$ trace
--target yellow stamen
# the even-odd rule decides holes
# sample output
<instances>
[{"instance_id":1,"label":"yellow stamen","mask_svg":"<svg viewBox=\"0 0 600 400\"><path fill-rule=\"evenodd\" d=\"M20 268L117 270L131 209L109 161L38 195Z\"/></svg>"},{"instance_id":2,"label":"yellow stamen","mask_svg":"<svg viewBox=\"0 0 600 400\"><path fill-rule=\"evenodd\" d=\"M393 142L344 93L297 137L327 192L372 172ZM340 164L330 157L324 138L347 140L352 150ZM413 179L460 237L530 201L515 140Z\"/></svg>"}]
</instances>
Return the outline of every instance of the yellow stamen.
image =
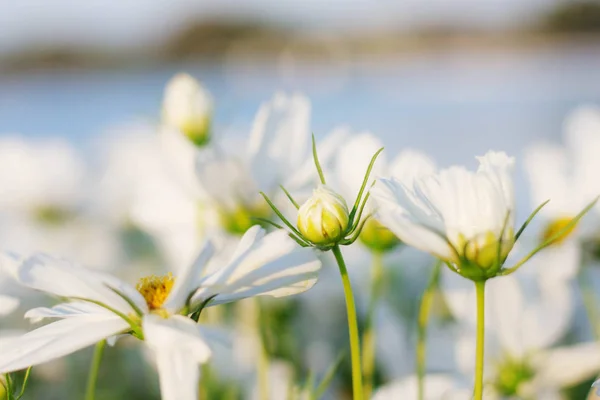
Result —
<instances>
[{"instance_id":1,"label":"yellow stamen","mask_svg":"<svg viewBox=\"0 0 600 400\"><path fill-rule=\"evenodd\" d=\"M166 274L168 275L160 276L153 275L141 278L135 287L143 296L150 310L155 310L160 309L167 298L174 284L175 280L171 273Z\"/></svg>"}]
</instances>

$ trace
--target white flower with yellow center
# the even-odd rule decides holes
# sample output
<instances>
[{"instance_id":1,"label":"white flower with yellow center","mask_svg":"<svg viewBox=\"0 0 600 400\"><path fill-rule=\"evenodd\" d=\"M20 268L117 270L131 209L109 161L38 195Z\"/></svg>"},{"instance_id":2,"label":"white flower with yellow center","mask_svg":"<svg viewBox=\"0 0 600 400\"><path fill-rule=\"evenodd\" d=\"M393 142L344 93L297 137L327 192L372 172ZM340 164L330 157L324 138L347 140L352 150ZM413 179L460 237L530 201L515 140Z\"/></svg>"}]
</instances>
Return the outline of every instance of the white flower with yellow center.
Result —
<instances>
[{"instance_id":1,"label":"white flower with yellow center","mask_svg":"<svg viewBox=\"0 0 600 400\"><path fill-rule=\"evenodd\" d=\"M575 312L574 295L568 283L557 280L540 279L535 267L553 268L561 264L561 259L555 259L551 253L540 252L527 268L516 274L489 281L486 294L487 309L486 313L487 343L485 350L486 356L486 381L487 399L521 398L526 399L562 399L561 390L579 384L597 375L600 370L600 344L589 342L557 346L570 330ZM475 291L470 282L445 269L442 273L441 287L447 303L458 324L461 333L455 347L458 366L467 381L471 377L474 369L475 303Z\"/></svg>"},{"instance_id":2,"label":"white flower with yellow center","mask_svg":"<svg viewBox=\"0 0 600 400\"><path fill-rule=\"evenodd\" d=\"M166 400L197 400L198 394L199 364L208 361L211 352L203 337L203 327L196 323L199 314L204 307L230 302L249 297L263 295L279 297L304 292L315 283L320 264L312 250L299 248L284 230L266 234L260 227L253 227L242 237L229 262L219 268L211 268L211 273L205 270L213 252L212 244L207 243L194 263L183 268L171 275L144 278L134 287L110 275L86 269L43 255L37 255L25 261L19 268L18 281L25 286L73 300L50 308L35 308L25 315L30 319L58 318L59 320L0 344L0 375L52 360L116 335L129 333L143 340L154 352L160 378L162 398Z\"/></svg>"},{"instance_id":3,"label":"white flower with yellow center","mask_svg":"<svg viewBox=\"0 0 600 400\"><path fill-rule=\"evenodd\" d=\"M478 158L480 165L476 172L469 171L462 167L451 167L433 175L426 175L415 179L411 187L396 179L379 179L377 185L370 191L377 201L379 220L400 238L403 242L430 253L447 262L455 265L458 273L477 279L496 274L513 246L515 238L514 225L514 196L511 174L514 163L514 159L501 152L490 152Z\"/></svg>"},{"instance_id":4,"label":"white flower with yellow center","mask_svg":"<svg viewBox=\"0 0 600 400\"><path fill-rule=\"evenodd\" d=\"M182 133L195 145L200 147L205 145L209 142L213 107L213 101L209 92L195 79L188 74L180 73L172 78L168 83L165 90L163 102L163 121L166 126Z\"/></svg>"}]
</instances>

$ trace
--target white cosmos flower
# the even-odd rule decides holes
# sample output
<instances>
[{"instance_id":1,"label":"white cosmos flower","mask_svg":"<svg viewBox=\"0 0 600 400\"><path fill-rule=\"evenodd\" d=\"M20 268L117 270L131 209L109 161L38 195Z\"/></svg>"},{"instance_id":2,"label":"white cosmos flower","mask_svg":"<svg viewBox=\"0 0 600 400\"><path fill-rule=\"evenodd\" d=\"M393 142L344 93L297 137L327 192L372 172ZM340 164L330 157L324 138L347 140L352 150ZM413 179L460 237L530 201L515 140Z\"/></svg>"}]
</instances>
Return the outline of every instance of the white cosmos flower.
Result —
<instances>
[{"instance_id":1,"label":"white cosmos flower","mask_svg":"<svg viewBox=\"0 0 600 400\"><path fill-rule=\"evenodd\" d=\"M265 231L258 227L252 227L241 239L229 262L210 273L204 272L213 252L212 244L207 243L194 263L179 270L173 275L144 277L136 287L105 273L85 269L61 260L39 254L27 260L20 266L18 273L19 282L28 287L73 300L50 308L37 308L29 311L25 317L35 320L54 317L59 320L29 332L22 336L0 343L0 374L22 369L58 358L112 336L133 331L136 336L142 338L154 352L160 376L162 398L166 400L197 400L199 372L198 364L208 361L211 351L204 339L203 328L187 316L201 305L210 306L259 295L283 296L304 292L315 283L320 264L312 250L301 248L282 230L265 235Z\"/></svg>"},{"instance_id":2,"label":"white cosmos flower","mask_svg":"<svg viewBox=\"0 0 600 400\"><path fill-rule=\"evenodd\" d=\"M529 268L515 275L489 280L486 289L486 319L485 378L489 398L515 398L562 399L560 390L575 385L593 377L600 371L600 345L592 342L565 346L555 347L569 330L574 312L573 290L564 281L539 279L538 273ZM445 269L442 274L441 286L447 302L463 333L456 344L457 363L467 379L473 376L475 355L475 290L470 282ZM529 262L545 267L561 260L548 259L543 252Z\"/></svg>"},{"instance_id":3,"label":"white cosmos flower","mask_svg":"<svg viewBox=\"0 0 600 400\"><path fill-rule=\"evenodd\" d=\"M333 177L335 182L331 184L347 201L354 201L362 185L365 173L374 154L383 147L383 143L375 136L368 132L351 135L346 131L346 139L340 146L336 156ZM388 162L386 152L381 153L378 157L371 172L371 180L380 177L392 177L402 182L410 188L414 179L423 175L435 173L435 164L429 157L415 150L407 149L402 151L392 160ZM394 235L380 225L376 219L370 219L363 228L360 240L370 248L379 250L392 248L398 242ZM372 214L376 209L374 200L369 200L366 205L364 215Z\"/></svg>"},{"instance_id":4,"label":"white cosmos flower","mask_svg":"<svg viewBox=\"0 0 600 400\"><path fill-rule=\"evenodd\" d=\"M248 142L244 145L236 146L244 150L237 153L230 148L223 149L215 148L202 151L197 155L196 170L200 184L209 198L209 206L219 225L231 233L243 232L251 222L250 217L269 217L271 210L258 192L263 191L269 195L280 194L280 184L292 192L302 189L310 182L316 179L310 144L310 103L308 98L297 94L289 96L278 92L272 100L262 105L257 113ZM335 146L341 137L336 134L328 137L319 146L322 162L326 162L333 154Z\"/></svg>"},{"instance_id":5,"label":"white cosmos flower","mask_svg":"<svg viewBox=\"0 0 600 400\"><path fill-rule=\"evenodd\" d=\"M198 146L204 146L210 139L210 127L213 109L213 102L212 97L208 91L195 79L190 75L183 73L179 73L172 78L168 83L165 89L163 104L163 121L166 127L172 130L178 131L186 136L192 142Z\"/></svg>"},{"instance_id":6,"label":"white cosmos flower","mask_svg":"<svg viewBox=\"0 0 600 400\"><path fill-rule=\"evenodd\" d=\"M480 166L475 173L457 166L442 170L436 174L415 178L412 187L400 180L383 178L378 180L377 185L370 190L378 205L378 219L404 242L419 249L430 253L448 262L465 265L464 261L483 269L489 268L496 259L500 240L502 241L501 257L505 257L512 247L514 240L514 195L511 174L515 160L502 152L488 152L484 157L478 157Z\"/></svg>"}]
</instances>

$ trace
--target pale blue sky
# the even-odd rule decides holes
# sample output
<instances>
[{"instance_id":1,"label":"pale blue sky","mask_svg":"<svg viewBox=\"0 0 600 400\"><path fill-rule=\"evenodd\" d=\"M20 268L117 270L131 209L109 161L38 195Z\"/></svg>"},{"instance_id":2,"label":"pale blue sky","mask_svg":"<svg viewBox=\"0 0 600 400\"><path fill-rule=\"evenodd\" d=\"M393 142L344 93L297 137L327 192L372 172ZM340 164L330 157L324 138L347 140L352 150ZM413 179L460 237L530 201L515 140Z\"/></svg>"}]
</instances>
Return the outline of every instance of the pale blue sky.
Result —
<instances>
[{"instance_id":1,"label":"pale blue sky","mask_svg":"<svg viewBox=\"0 0 600 400\"><path fill-rule=\"evenodd\" d=\"M321 0L84 0L0 0L0 54L34 44L61 43L96 46L129 46L154 42L165 38L187 20L217 15L228 16L251 16L308 30L335 29L358 30L395 26L401 28L445 20L455 23L465 22L485 27L494 27L516 24L531 17L533 13L560 0Z\"/></svg>"}]
</instances>

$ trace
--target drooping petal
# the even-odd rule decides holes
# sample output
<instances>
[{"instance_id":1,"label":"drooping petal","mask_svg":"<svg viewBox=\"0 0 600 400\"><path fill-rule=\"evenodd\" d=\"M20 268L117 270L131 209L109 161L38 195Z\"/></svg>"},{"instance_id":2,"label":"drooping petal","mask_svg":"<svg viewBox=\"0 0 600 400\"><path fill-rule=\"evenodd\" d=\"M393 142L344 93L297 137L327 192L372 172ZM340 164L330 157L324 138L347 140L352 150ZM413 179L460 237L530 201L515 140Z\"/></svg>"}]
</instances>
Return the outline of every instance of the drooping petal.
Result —
<instances>
[{"instance_id":1,"label":"drooping petal","mask_svg":"<svg viewBox=\"0 0 600 400\"><path fill-rule=\"evenodd\" d=\"M155 354L159 375L161 395L163 400L194 400L198 399L199 364L206 362L211 354L211 350L202 338L197 324L190 319L182 316L176 316L166 319L153 315L147 315L143 322L145 341Z\"/></svg>"},{"instance_id":2,"label":"drooping petal","mask_svg":"<svg viewBox=\"0 0 600 400\"><path fill-rule=\"evenodd\" d=\"M175 313L179 311L184 307L186 302L194 291L199 287L201 280L203 270L206 266L214 253L214 247L211 242L206 242L202 248L198 256L194 262L177 272L175 283L162 307Z\"/></svg>"},{"instance_id":3,"label":"drooping petal","mask_svg":"<svg viewBox=\"0 0 600 400\"><path fill-rule=\"evenodd\" d=\"M316 281L321 264L312 249L299 247L288 235L284 230L275 231L263 237L258 230L253 229L241 240L240 249L236 250L235 256L229 264L217 270L202 281L202 287L194 297L193 302L202 301L217 294L211 304L218 304L258 295L267 295L277 297L300 293L312 287Z\"/></svg>"},{"instance_id":4,"label":"drooping petal","mask_svg":"<svg viewBox=\"0 0 600 400\"><path fill-rule=\"evenodd\" d=\"M146 302L138 291L130 285L108 274L99 271L89 270L70 263L65 260L58 259L42 254L37 254L24 261L18 272L18 280L22 285L54 295L62 297L83 299L97 301L126 314L135 312L131 306L122 298L111 289L116 289L133 301L142 311L147 311Z\"/></svg>"},{"instance_id":5,"label":"drooping petal","mask_svg":"<svg viewBox=\"0 0 600 400\"><path fill-rule=\"evenodd\" d=\"M126 330L130 327L125 321L111 313L101 313L84 315L74 318L65 319L49 324L18 337L9 339L0 342L0 374L6 373L23 369L59 358L89 346L99 341Z\"/></svg>"}]
</instances>

